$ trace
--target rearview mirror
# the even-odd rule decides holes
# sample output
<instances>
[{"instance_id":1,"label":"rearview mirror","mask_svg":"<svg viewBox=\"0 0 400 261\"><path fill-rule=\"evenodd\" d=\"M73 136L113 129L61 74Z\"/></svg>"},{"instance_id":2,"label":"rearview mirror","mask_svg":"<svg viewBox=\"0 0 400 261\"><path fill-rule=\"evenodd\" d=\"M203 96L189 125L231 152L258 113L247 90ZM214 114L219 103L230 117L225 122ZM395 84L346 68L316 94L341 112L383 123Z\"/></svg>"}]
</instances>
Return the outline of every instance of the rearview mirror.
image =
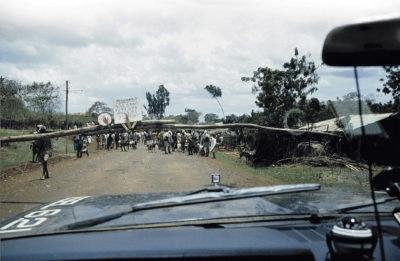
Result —
<instances>
[{"instance_id":1,"label":"rearview mirror","mask_svg":"<svg viewBox=\"0 0 400 261\"><path fill-rule=\"evenodd\" d=\"M393 19L382 21L357 24L338 27L332 30L327 36L324 43L322 55L322 61L328 65L337 66L391 66L400 64L400 19Z\"/></svg>"}]
</instances>

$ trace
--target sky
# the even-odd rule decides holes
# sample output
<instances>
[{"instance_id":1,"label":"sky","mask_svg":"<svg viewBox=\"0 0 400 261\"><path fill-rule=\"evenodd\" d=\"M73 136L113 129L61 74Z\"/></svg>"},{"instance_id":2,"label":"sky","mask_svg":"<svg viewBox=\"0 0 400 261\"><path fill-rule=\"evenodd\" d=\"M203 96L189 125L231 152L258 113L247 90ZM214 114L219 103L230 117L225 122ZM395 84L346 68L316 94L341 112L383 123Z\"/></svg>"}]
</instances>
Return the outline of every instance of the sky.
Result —
<instances>
[{"instance_id":1,"label":"sky","mask_svg":"<svg viewBox=\"0 0 400 261\"><path fill-rule=\"evenodd\" d=\"M145 92L155 93L161 83L170 91L170 103L165 115L182 114L187 107L204 113L215 113L222 117L218 104L203 88L210 83L222 89L222 105L226 115L234 113L239 115L260 109L255 105L256 95L251 92L252 83L240 81L242 76L251 76L258 67L282 68L282 64L293 56L296 46L301 54L311 55L309 59L320 65L323 42L328 32L335 27L347 24L400 17L400 1L340 1L288 1L284 0L262 1L253 0L235 1L222 0L192 1L187 0L177 1L125 1L121 0L105 1L52 0L42 1L0 0L0 76L27 84L34 82L50 82L60 88L60 111L65 112L65 81L68 80L71 91L69 97L69 112L84 112L96 101L104 101L111 107L114 99L138 97L142 104L146 104ZM317 72L320 77L317 91L312 95L322 100L335 99L355 90L355 83L352 68L320 66ZM359 73L362 93L373 96L381 102L390 98L375 91L383 84L378 80L386 75L381 67L361 67Z\"/></svg>"}]
</instances>

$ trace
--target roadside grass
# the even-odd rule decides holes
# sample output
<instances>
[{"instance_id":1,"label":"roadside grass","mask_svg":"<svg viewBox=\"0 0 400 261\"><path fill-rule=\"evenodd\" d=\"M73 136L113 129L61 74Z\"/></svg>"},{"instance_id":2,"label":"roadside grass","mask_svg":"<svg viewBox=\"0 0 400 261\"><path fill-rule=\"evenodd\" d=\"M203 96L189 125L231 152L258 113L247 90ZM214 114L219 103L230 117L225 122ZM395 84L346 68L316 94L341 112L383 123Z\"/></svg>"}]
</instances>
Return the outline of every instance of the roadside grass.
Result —
<instances>
[{"instance_id":1,"label":"roadside grass","mask_svg":"<svg viewBox=\"0 0 400 261\"><path fill-rule=\"evenodd\" d=\"M290 184L313 183L318 183L325 186L335 186L339 185L347 187L354 187L361 188L368 187L368 176L366 172L357 172L346 168L334 167L315 167L302 164L291 164L279 166L259 166L253 167L245 163L245 160L239 158L236 154L228 152L221 152L216 153L217 160L226 164L240 169L250 174L265 177L272 181L276 182L278 184Z\"/></svg>"},{"instance_id":2,"label":"roadside grass","mask_svg":"<svg viewBox=\"0 0 400 261\"><path fill-rule=\"evenodd\" d=\"M13 166L25 163L32 161L32 152L30 148L31 141L27 141L25 142L14 142L4 146L4 145L0 147L0 169L6 167ZM75 155L73 148L72 138L68 137L68 154L65 154L65 147L66 141L64 137L60 138L52 139L53 153L54 156L71 156ZM22 130L4 129L0 129L0 137L9 136L15 136L28 134L32 134L32 130Z\"/></svg>"}]
</instances>

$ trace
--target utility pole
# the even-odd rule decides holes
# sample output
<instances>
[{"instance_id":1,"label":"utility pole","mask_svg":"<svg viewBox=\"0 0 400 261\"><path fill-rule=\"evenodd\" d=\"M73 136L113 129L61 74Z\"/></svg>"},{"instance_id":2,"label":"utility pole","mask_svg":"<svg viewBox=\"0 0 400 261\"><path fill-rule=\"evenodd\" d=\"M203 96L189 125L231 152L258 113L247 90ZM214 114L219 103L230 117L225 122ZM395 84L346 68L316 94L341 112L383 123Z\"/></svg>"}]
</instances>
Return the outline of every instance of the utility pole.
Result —
<instances>
[{"instance_id":1,"label":"utility pole","mask_svg":"<svg viewBox=\"0 0 400 261\"><path fill-rule=\"evenodd\" d=\"M66 113L65 128L67 131L68 129L68 90L69 92L68 87L68 80L66 80L66 105L65 103L66 109L65 108ZM64 138L66 139L65 142L66 140L65 149L65 154L68 154L68 137Z\"/></svg>"}]
</instances>

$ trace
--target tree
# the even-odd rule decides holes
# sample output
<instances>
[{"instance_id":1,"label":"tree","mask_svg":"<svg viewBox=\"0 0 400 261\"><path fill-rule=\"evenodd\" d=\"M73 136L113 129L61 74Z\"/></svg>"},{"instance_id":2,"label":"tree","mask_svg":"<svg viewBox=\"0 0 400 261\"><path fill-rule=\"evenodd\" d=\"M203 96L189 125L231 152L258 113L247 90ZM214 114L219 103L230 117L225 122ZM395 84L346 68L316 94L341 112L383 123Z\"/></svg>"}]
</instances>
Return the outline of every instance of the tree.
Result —
<instances>
[{"instance_id":1,"label":"tree","mask_svg":"<svg viewBox=\"0 0 400 261\"><path fill-rule=\"evenodd\" d=\"M316 122L318 118L318 114L320 113L322 107L321 106L320 101L316 98L312 98L308 100L307 101L303 108L304 114L304 118L307 123L308 124Z\"/></svg>"},{"instance_id":2,"label":"tree","mask_svg":"<svg viewBox=\"0 0 400 261\"><path fill-rule=\"evenodd\" d=\"M199 122L199 118L201 114L201 112L197 112L195 109L191 109L187 108L185 109L186 115L184 115L182 120L185 121L187 121L183 123L190 124L197 123Z\"/></svg>"},{"instance_id":3,"label":"tree","mask_svg":"<svg viewBox=\"0 0 400 261\"><path fill-rule=\"evenodd\" d=\"M227 115L225 119L223 120L224 124L235 123L253 123L252 120L253 120L252 116L250 116L246 114L244 114L240 116L234 115L236 114L230 114L232 115Z\"/></svg>"},{"instance_id":4,"label":"tree","mask_svg":"<svg viewBox=\"0 0 400 261\"><path fill-rule=\"evenodd\" d=\"M94 102L92 106L88 109L87 113L92 115L94 117L98 116L101 113L108 112L106 113L111 113L112 111L112 109L107 106L105 102L97 101L95 102Z\"/></svg>"},{"instance_id":5,"label":"tree","mask_svg":"<svg viewBox=\"0 0 400 261\"><path fill-rule=\"evenodd\" d=\"M19 82L0 77L0 113L1 119L12 120L23 120L28 112L27 108L25 107L24 102L22 97L24 88Z\"/></svg>"},{"instance_id":6,"label":"tree","mask_svg":"<svg viewBox=\"0 0 400 261\"><path fill-rule=\"evenodd\" d=\"M384 67L384 68L386 72L386 82L383 78L379 80L385 83L383 83L383 88L381 89L377 89L378 92L382 92L386 94L392 94L393 99L393 103L395 111L400 111L400 66L393 66L389 67Z\"/></svg>"},{"instance_id":7,"label":"tree","mask_svg":"<svg viewBox=\"0 0 400 261\"><path fill-rule=\"evenodd\" d=\"M27 85L25 89L25 101L27 102L28 106L33 112L40 113L44 119L46 114L50 115L54 113L59 106L60 102L59 101L59 88L52 85L51 82L44 83L40 82L41 83L33 82L33 85Z\"/></svg>"},{"instance_id":8,"label":"tree","mask_svg":"<svg viewBox=\"0 0 400 261\"><path fill-rule=\"evenodd\" d=\"M222 92L220 88L216 86L212 85L208 85L204 88L212 95L212 98L215 98L218 103L220 107L224 118L225 118L224 111L218 99L222 97Z\"/></svg>"},{"instance_id":9,"label":"tree","mask_svg":"<svg viewBox=\"0 0 400 261\"><path fill-rule=\"evenodd\" d=\"M252 89L254 93L258 93L256 100L256 105L263 109L269 126L282 127L285 113L289 110L297 107L305 105L307 96L317 90L316 84L318 83L319 78L316 72L317 68L314 62L307 60L306 56L300 56L296 47L295 49L295 53L289 62L284 63L282 70L268 68L270 67L260 68L254 72L252 77L242 77L241 80L246 82L250 81L254 84Z\"/></svg>"},{"instance_id":10,"label":"tree","mask_svg":"<svg viewBox=\"0 0 400 261\"><path fill-rule=\"evenodd\" d=\"M150 118L162 119L164 116L165 110L166 108L169 104L170 99L169 98L169 91L163 86L165 85L160 85L155 95L150 93L151 92L146 92L146 98L148 102L148 107L144 106Z\"/></svg>"},{"instance_id":11,"label":"tree","mask_svg":"<svg viewBox=\"0 0 400 261\"><path fill-rule=\"evenodd\" d=\"M217 115L213 113L207 113L206 115L205 113L204 119L206 123L211 123L218 122L219 120L218 115Z\"/></svg>"}]
</instances>

